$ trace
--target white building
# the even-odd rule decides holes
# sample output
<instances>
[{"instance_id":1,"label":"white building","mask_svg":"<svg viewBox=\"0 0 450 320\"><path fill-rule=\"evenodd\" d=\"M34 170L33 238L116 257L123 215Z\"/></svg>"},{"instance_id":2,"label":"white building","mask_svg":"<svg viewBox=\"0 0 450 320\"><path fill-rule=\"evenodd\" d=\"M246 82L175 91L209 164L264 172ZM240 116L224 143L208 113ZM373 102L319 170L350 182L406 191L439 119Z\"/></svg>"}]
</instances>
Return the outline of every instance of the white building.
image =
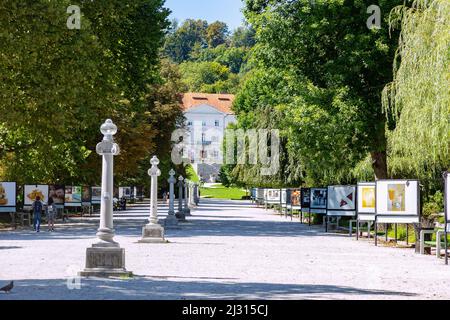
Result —
<instances>
[{"instance_id":1,"label":"white building","mask_svg":"<svg viewBox=\"0 0 450 320\"><path fill-rule=\"evenodd\" d=\"M221 166L223 162L222 147L225 131L230 123L236 123L236 118L231 108L234 99L234 95L228 94L217 94L185 93L182 98L183 109L186 120L186 127L189 131L189 144L191 145L184 150L184 156L189 158L194 169L199 177L206 182L214 182L217 180Z\"/></svg>"}]
</instances>

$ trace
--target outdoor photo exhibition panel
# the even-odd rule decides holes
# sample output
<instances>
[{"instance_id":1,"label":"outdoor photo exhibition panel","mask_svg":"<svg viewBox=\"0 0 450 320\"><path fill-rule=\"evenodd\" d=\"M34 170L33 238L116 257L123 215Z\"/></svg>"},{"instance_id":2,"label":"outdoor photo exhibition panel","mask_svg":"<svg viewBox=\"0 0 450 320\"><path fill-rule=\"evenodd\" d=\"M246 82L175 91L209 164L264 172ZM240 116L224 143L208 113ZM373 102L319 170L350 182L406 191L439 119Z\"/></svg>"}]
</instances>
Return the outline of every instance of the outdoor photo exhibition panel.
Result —
<instances>
[{"instance_id":1,"label":"outdoor photo exhibition panel","mask_svg":"<svg viewBox=\"0 0 450 320\"><path fill-rule=\"evenodd\" d=\"M90 206L91 204L91 188L88 186L83 186L82 189L82 205L85 206Z\"/></svg>"},{"instance_id":2,"label":"outdoor photo exhibition panel","mask_svg":"<svg viewBox=\"0 0 450 320\"><path fill-rule=\"evenodd\" d=\"M101 202L101 187L92 187L91 190L91 203L94 204L100 204Z\"/></svg>"},{"instance_id":3,"label":"outdoor photo exhibition panel","mask_svg":"<svg viewBox=\"0 0 450 320\"><path fill-rule=\"evenodd\" d=\"M266 189L266 203L269 204L280 204L281 198L281 189Z\"/></svg>"},{"instance_id":4,"label":"outdoor photo exhibition panel","mask_svg":"<svg viewBox=\"0 0 450 320\"><path fill-rule=\"evenodd\" d=\"M420 222L420 200L419 181L415 180L379 180L376 184L376 223L403 223L407 224L418 223Z\"/></svg>"},{"instance_id":5,"label":"outdoor photo exhibition panel","mask_svg":"<svg viewBox=\"0 0 450 320\"><path fill-rule=\"evenodd\" d=\"M119 190L119 199L126 198L124 199L130 200L131 198L131 187L120 187Z\"/></svg>"},{"instance_id":6,"label":"outdoor photo exhibition panel","mask_svg":"<svg viewBox=\"0 0 450 320\"><path fill-rule=\"evenodd\" d=\"M16 212L16 201L17 195L16 182L0 182L0 213L2 212L11 213Z\"/></svg>"},{"instance_id":7,"label":"outdoor photo exhibition panel","mask_svg":"<svg viewBox=\"0 0 450 320\"><path fill-rule=\"evenodd\" d=\"M66 186L65 189L65 207L81 207L82 205L82 187L80 186Z\"/></svg>"},{"instance_id":8,"label":"outdoor photo exhibition panel","mask_svg":"<svg viewBox=\"0 0 450 320\"><path fill-rule=\"evenodd\" d=\"M301 188L301 208L302 212L307 213L309 213L310 208L311 196L311 189L309 188Z\"/></svg>"},{"instance_id":9,"label":"outdoor photo exhibition panel","mask_svg":"<svg viewBox=\"0 0 450 320\"><path fill-rule=\"evenodd\" d=\"M311 188L310 201L311 199L310 206L310 212L313 213L318 214L322 214L326 215L327 213L327 188Z\"/></svg>"},{"instance_id":10,"label":"outdoor photo exhibition panel","mask_svg":"<svg viewBox=\"0 0 450 320\"><path fill-rule=\"evenodd\" d=\"M329 186L327 193L327 216L341 216L354 217L356 214L356 186Z\"/></svg>"},{"instance_id":11,"label":"outdoor photo exhibition panel","mask_svg":"<svg viewBox=\"0 0 450 320\"><path fill-rule=\"evenodd\" d=\"M24 188L24 207L30 209L32 205L32 203L37 199L35 198L39 196L41 202L46 203L48 202L49 194L49 186L47 185L25 185Z\"/></svg>"},{"instance_id":12,"label":"outdoor photo exhibition panel","mask_svg":"<svg viewBox=\"0 0 450 320\"><path fill-rule=\"evenodd\" d=\"M357 213L359 221L375 221L376 207L376 182L368 182L366 183L358 183L357 192Z\"/></svg>"},{"instance_id":13,"label":"outdoor photo exhibition panel","mask_svg":"<svg viewBox=\"0 0 450 320\"><path fill-rule=\"evenodd\" d=\"M264 202L265 198L265 189L261 188L257 188L256 191L257 197L256 197L258 204L260 204Z\"/></svg>"},{"instance_id":14,"label":"outdoor photo exhibition panel","mask_svg":"<svg viewBox=\"0 0 450 320\"><path fill-rule=\"evenodd\" d=\"M290 204L292 209L295 210L301 210L301 190L299 189L291 189L290 192Z\"/></svg>"},{"instance_id":15,"label":"outdoor photo exhibition panel","mask_svg":"<svg viewBox=\"0 0 450 320\"><path fill-rule=\"evenodd\" d=\"M56 206L58 209L64 208L65 200L65 186L63 185L49 185L49 193L48 197L53 199L53 202Z\"/></svg>"},{"instance_id":16,"label":"outdoor photo exhibition panel","mask_svg":"<svg viewBox=\"0 0 450 320\"><path fill-rule=\"evenodd\" d=\"M286 208L288 203L287 204L287 200L288 190L290 189L282 189L281 192L281 198L280 203L281 201L281 206L282 208Z\"/></svg>"}]
</instances>

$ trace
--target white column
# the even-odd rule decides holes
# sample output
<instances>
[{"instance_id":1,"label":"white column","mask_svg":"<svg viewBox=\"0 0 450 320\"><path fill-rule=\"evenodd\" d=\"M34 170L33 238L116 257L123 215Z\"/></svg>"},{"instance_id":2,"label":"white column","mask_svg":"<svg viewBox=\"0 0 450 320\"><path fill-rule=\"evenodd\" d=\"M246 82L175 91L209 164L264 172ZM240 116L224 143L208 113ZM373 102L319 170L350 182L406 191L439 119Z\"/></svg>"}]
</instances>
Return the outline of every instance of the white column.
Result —
<instances>
[{"instance_id":1,"label":"white column","mask_svg":"<svg viewBox=\"0 0 450 320\"><path fill-rule=\"evenodd\" d=\"M178 183L179 192L178 203L178 209L179 213L183 213L183 184L184 178L180 175L178 179L179 182Z\"/></svg>"},{"instance_id":2,"label":"white column","mask_svg":"<svg viewBox=\"0 0 450 320\"><path fill-rule=\"evenodd\" d=\"M97 235L99 242L93 245L99 247L119 247L119 244L114 241L113 216L113 163L114 165L113 157L119 154L120 150L118 145L114 141L113 137L117 132L117 126L109 119L99 128L104 136L103 141L98 144L96 148L96 152L103 157L102 168L102 186L100 216L100 224Z\"/></svg>"},{"instance_id":3,"label":"white column","mask_svg":"<svg viewBox=\"0 0 450 320\"><path fill-rule=\"evenodd\" d=\"M150 212L149 225L154 225L159 223L158 220L158 200L157 196L158 188L157 186L158 178L161 174L161 172L157 166L160 162L158 158L155 155L151 160L150 162L152 165L151 169L149 169L148 173L151 178L151 191L150 208Z\"/></svg>"},{"instance_id":4,"label":"white column","mask_svg":"<svg viewBox=\"0 0 450 320\"><path fill-rule=\"evenodd\" d=\"M175 172L172 168L169 173L169 177L170 176L168 180L169 186L169 210L168 214L171 215L175 215L174 206L174 185L176 181L175 177L174 179Z\"/></svg>"}]
</instances>

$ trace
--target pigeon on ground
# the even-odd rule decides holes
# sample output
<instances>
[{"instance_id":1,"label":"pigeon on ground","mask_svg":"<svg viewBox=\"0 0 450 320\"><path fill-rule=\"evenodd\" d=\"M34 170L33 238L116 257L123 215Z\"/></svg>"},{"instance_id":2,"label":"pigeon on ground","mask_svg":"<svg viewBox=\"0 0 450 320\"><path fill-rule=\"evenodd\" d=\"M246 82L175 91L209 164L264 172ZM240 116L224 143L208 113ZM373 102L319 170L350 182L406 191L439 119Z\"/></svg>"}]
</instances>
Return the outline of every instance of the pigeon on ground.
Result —
<instances>
[{"instance_id":1,"label":"pigeon on ground","mask_svg":"<svg viewBox=\"0 0 450 320\"><path fill-rule=\"evenodd\" d=\"M13 289L14 285L13 281L12 280L9 284L1 288L0 287L0 291L4 291L4 292L8 293Z\"/></svg>"}]
</instances>

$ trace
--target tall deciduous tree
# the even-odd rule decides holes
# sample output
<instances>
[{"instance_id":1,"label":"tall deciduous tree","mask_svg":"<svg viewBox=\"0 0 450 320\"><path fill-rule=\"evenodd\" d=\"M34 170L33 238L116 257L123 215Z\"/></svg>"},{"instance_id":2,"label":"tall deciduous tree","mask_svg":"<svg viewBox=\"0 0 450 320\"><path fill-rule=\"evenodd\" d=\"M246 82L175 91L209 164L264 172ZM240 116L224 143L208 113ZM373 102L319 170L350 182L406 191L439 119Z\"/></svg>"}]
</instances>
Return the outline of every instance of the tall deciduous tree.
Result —
<instances>
[{"instance_id":1,"label":"tall deciduous tree","mask_svg":"<svg viewBox=\"0 0 450 320\"><path fill-rule=\"evenodd\" d=\"M381 93L384 85L392 80L392 64L398 40L395 32L389 33L387 13L397 5L402 4L404 0L386 0L378 1L384 15L382 29L368 29L366 21L370 17L366 10L373 1L303 0L294 1L280 0L247 0L245 14L256 31L257 43L252 57L260 75L249 79L255 85L249 84L236 100L235 107L238 114L245 113L245 121L252 125L260 123L283 129L287 142L288 153L285 157L287 166L297 173L296 181L301 181L299 169L293 167L294 163L306 170L306 175L315 182L342 180L347 173L370 154L373 172L377 178L387 178L387 147L385 131L386 119L382 112ZM262 77L268 79L267 88L256 82ZM261 90L265 91L262 103L257 101ZM252 103L258 107L251 111ZM295 159L289 167L289 159ZM262 121L262 115L269 117ZM256 111L255 115L249 114Z\"/></svg>"}]
</instances>

